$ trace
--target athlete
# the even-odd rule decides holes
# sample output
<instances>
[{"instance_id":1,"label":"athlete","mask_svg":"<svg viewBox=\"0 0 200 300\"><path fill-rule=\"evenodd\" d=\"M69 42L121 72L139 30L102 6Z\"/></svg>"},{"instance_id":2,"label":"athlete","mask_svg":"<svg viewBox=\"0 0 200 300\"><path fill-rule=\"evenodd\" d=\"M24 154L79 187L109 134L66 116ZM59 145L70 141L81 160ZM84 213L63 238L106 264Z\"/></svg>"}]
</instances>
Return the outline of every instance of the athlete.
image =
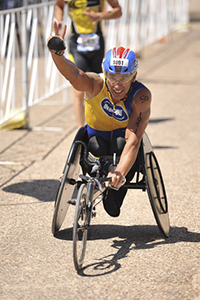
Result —
<instances>
[{"instance_id":1,"label":"athlete","mask_svg":"<svg viewBox=\"0 0 200 300\"><path fill-rule=\"evenodd\" d=\"M150 114L151 92L141 83L136 80L138 64L135 53L128 48L120 47L109 50L106 54L103 60L102 67L105 79L98 74L85 72L77 68L76 65L64 56L65 45L63 40L66 30L66 25L64 25L60 36L58 36L58 25L54 21L54 25L55 36L48 39L48 46L55 64L60 72L72 85L76 89L84 92L85 100L85 114L87 126L87 132L89 137L88 148L95 156L111 154L115 152L120 155L120 159L115 170L107 175L111 178L110 187L119 188L117 191L111 188L107 188L104 193L103 200L104 207L108 214L116 218L120 213L120 208L126 193L127 189L119 187L125 180L129 181L133 178L134 172L134 167L143 134L148 123Z\"/></svg>"},{"instance_id":2,"label":"athlete","mask_svg":"<svg viewBox=\"0 0 200 300\"><path fill-rule=\"evenodd\" d=\"M68 4L68 12L71 19L71 32L69 42L69 50L70 54L69 58L75 63L77 67L85 72L92 72L101 73L101 63L104 56L104 40L101 27L101 20L106 20L119 18L122 15L121 8L117 0L106 0L113 9L109 11L103 11L104 0L56 0L55 7L55 18L58 24L59 30L62 26L64 4ZM82 91L74 90L74 108L78 127L85 125L84 110L84 96Z\"/></svg>"}]
</instances>

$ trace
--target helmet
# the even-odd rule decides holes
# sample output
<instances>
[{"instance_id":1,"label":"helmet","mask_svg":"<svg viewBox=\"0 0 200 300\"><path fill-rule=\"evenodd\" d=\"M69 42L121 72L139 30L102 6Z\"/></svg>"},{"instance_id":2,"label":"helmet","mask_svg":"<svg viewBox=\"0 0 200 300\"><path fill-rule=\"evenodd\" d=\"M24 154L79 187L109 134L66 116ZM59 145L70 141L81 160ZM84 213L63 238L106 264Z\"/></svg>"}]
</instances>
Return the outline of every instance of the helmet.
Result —
<instances>
[{"instance_id":1,"label":"helmet","mask_svg":"<svg viewBox=\"0 0 200 300\"><path fill-rule=\"evenodd\" d=\"M102 63L102 67L105 77L107 78L108 73L117 74L125 74L129 75L134 76L137 70L138 66L138 61L137 61L135 53L128 48L120 47L113 47L115 48L109 50L106 54L104 58Z\"/></svg>"}]
</instances>

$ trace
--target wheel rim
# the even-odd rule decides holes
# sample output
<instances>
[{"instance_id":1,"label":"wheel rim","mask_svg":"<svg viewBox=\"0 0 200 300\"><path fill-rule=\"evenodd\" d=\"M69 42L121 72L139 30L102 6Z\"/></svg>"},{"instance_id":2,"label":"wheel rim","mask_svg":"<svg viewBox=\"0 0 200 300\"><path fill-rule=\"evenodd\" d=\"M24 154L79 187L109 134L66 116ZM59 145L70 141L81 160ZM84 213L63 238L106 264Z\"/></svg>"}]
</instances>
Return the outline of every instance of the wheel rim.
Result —
<instances>
[{"instance_id":1,"label":"wheel rim","mask_svg":"<svg viewBox=\"0 0 200 300\"><path fill-rule=\"evenodd\" d=\"M168 207L166 194L164 186L164 184L159 166L155 155L152 151L150 154L150 166L152 173L152 177L154 184L155 189L158 202L160 206L158 208L161 212L162 213L166 214L168 211Z\"/></svg>"},{"instance_id":2,"label":"wheel rim","mask_svg":"<svg viewBox=\"0 0 200 300\"><path fill-rule=\"evenodd\" d=\"M57 193L52 224L52 233L54 234L59 230L63 223L67 213L69 206L69 205L68 201L71 200L74 190L74 185L70 184L67 180L68 179L72 179L76 180L78 178L80 167L79 163L80 159L81 151L81 146L77 148L76 154L73 163L66 163L64 173Z\"/></svg>"},{"instance_id":3,"label":"wheel rim","mask_svg":"<svg viewBox=\"0 0 200 300\"><path fill-rule=\"evenodd\" d=\"M152 151L146 154L147 179L147 188L150 201L155 218L159 228L166 237L168 237L170 228L169 221L168 207L166 194L164 186L164 184L158 162L155 155L153 151Z\"/></svg>"},{"instance_id":4,"label":"wheel rim","mask_svg":"<svg viewBox=\"0 0 200 300\"><path fill-rule=\"evenodd\" d=\"M83 184L80 188L77 198L77 199L74 224L73 233L73 246L74 264L77 271L81 269L83 262L85 254L87 238L88 226L87 224L88 220L88 205L87 207L88 202L87 187Z\"/></svg>"}]
</instances>

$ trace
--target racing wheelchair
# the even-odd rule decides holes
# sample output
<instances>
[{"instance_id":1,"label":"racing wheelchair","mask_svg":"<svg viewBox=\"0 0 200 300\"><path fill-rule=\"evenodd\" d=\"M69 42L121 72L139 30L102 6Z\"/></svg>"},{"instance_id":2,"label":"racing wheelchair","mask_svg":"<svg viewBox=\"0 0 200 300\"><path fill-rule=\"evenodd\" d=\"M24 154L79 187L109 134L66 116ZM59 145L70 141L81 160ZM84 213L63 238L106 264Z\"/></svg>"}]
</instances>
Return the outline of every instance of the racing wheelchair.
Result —
<instances>
[{"instance_id":1,"label":"racing wheelchair","mask_svg":"<svg viewBox=\"0 0 200 300\"><path fill-rule=\"evenodd\" d=\"M102 195L106 188L107 175L110 169L117 164L117 158L115 154L113 157L101 157L97 158L92 156L87 150L87 145L88 139L86 127L81 127L78 131L71 146L65 166L60 181L55 202L54 213L52 223L52 233L55 234L61 227L63 223L70 205L75 205L75 212L73 230L73 257L75 269L78 271L82 268L85 254L88 230L90 226L91 220L96 214L96 206L102 199ZM144 133L138 154L137 161L137 168L134 177L134 181L125 183L123 187L130 189L140 189L147 192L156 222L161 232L165 237L169 237L170 228L168 208L167 198L164 184L160 168L149 139L146 133Z\"/></svg>"}]
</instances>

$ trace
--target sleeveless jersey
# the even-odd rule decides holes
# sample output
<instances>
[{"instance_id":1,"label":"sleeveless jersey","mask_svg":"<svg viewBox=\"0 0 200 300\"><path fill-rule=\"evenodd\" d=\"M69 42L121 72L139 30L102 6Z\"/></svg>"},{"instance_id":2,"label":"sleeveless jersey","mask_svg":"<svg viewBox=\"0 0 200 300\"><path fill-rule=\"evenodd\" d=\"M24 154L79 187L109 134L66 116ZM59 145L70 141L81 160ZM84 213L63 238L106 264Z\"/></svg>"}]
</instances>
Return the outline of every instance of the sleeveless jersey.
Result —
<instances>
[{"instance_id":1,"label":"sleeveless jersey","mask_svg":"<svg viewBox=\"0 0 200 300\"><path fill-rule=\"evenodd\" d=\"M100 25L99 21L97 24L92 24L92 21L85 15L82 13L86 12L86 8L91 8L89 9L95 12L99 12L103 10L103 4L104 0L64 0L66 1L64 2L68 4L68 13L72 21L72 33L81 34L85 34L100 33L101 31Z\"/></svg>"},{"instance_id":2,"label":"sleeveless jersey","mask_svg":"<svg viewBox=\"0 0 200 300\"><path fill-rule=\"evenodd\" d=\"M131 86L131 90L126 100L124 101L122 100L115 105L112 100L110 94L104 81L103 87L99 94L94 97L90 99L85 99L85 115L87 126L88 135L91 137L94 136L101 136L107 140L111 140L119 136L124 137L126 128L127 127L132 110L132 105L135 94L142 88L146 86L136 80Z\"/></svg>"}]
</instances>

